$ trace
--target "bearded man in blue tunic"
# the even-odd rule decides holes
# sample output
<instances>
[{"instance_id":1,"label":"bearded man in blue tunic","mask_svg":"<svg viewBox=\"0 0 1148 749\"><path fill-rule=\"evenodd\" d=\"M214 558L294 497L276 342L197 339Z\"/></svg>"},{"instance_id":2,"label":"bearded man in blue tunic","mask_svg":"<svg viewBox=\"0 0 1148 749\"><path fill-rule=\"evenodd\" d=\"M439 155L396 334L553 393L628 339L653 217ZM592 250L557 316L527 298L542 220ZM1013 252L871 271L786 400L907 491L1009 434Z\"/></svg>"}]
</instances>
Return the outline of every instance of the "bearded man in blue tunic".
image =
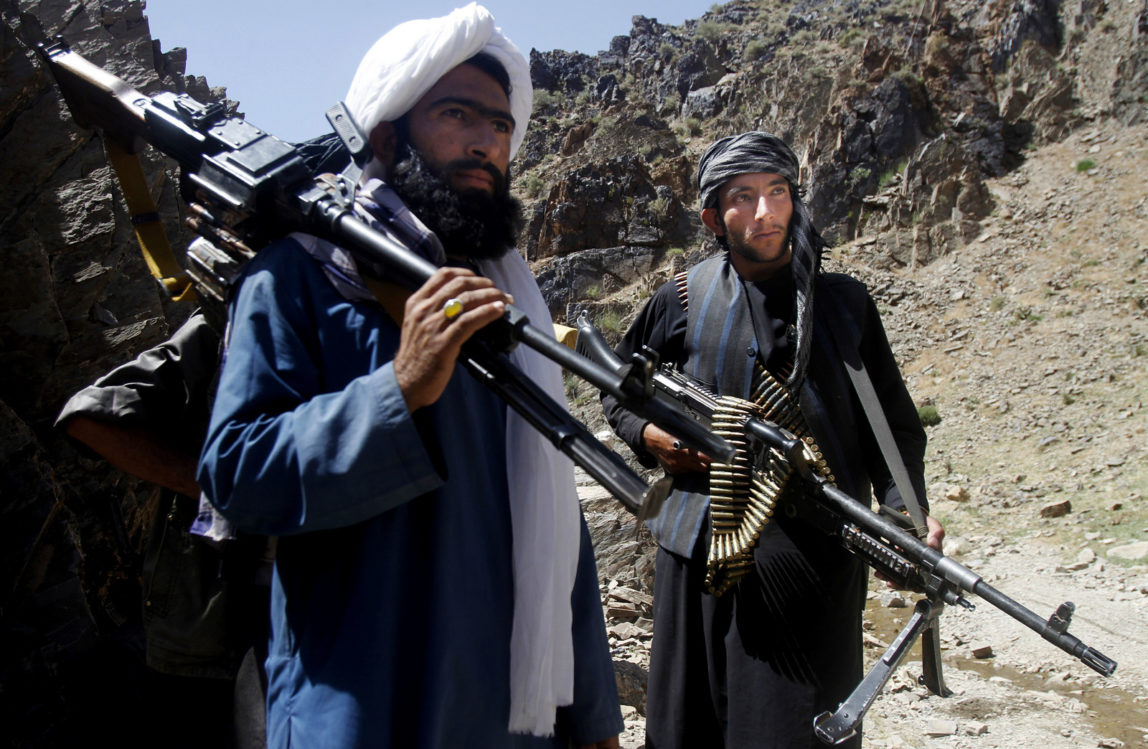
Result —
<instances>
[{"instance_id":1,"label":"bearded man in blue tunic","mask_svg":"<svg viewBox=\"0 0 1148 749\"><path fill-rule=\"evenodd\" d=\"M238 528L279 537L272 589L272 633L268 660L268 744L272 747L615 747L622 724L589 538L577 501L571 463L456 363L461 344L501 314L511 299L537 324L550 318L532 275L513 246L521 211L508 192L509 163L522 141L533 100L527 61L483 7L472 4L441 18L408 22L385 34L364 57L347 95L347 106L373 148L355 209L365 221L442 267L406 300L398 324L368 289L351 254L319 238L297 233L262 250L247 268L231 307L225 361L198 476L207 498ZM560 402L564 402L559 367L520 346L511 360Z\"/></svg>"}]
</instances>

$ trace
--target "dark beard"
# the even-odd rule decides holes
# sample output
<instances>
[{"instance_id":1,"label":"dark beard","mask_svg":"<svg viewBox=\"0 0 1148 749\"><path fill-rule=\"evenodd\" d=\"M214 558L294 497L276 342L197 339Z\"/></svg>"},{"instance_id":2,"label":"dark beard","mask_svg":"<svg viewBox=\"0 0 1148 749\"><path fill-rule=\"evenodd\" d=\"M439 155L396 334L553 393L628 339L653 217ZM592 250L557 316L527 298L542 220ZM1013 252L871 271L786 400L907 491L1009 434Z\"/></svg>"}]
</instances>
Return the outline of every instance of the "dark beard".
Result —
<instances>
[{"instance_id":1,"label":"dark beard","mask_svg":"<svg viewBox=\"0 0 1148 749\"><path fill-rule=\"evenodd\" d=\"M521 203L510 194L507 179L494 168L475 160L458 160L448 163L441 172L435 169L406 141L398 145L395 164L388 179L390 185L413 213L439 238L447 255L476 259L497 258L513 247L523 223ZM449 183L449 175L456 170L483 168L495 177L494 193L489 195L479 190L456 191Z\"/></svg>"}]
</instances>

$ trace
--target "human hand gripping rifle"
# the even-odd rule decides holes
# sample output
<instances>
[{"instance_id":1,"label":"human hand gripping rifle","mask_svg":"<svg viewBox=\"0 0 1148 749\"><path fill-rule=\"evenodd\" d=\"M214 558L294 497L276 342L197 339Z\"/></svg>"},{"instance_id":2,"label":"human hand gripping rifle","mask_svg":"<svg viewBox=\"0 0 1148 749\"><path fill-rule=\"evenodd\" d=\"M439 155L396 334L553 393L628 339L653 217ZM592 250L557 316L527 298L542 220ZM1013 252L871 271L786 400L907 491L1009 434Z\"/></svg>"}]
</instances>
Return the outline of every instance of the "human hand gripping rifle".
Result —
<instances>
[{"instance_id":1,"label":"human hand gripping rifle","mask_svg":"<svg viewBox=\"0 0 1148 749\"><path fill-rule=\"evenodd\" d=\"M975 594L1104 676L1111 675L1118 664L1067 632L1075 606L1070 602L1062 603L1047 621L986 583L979 574L930 547L907 529L913 524L901 513L874 510L835 487L808 444L777 424L754 416L754 404L734 398L713 395L705 386L675 369L659 368L656 353L646 349L630 363L622 362L584 313L578 321L578 351L629 378L643 379L657 397L681 406L707 428L735 429L741 435L728 438L740 447L738 453L756 465L768 460L783 461L811 490L789 495L814 505L801 513L897 586L923 593L905 627L837 711L814 717L814 732L823 743L838 744L853 736L865 714L915 642L928 629L936 636L935 624L945 604L974 608L963 594ZM946 696L938 649L931 655L923 651L924 682L935 693ZM719 533L720 518L713 516L714 534ZM711 467L711 493L715 493L715 475Z\"/></svg>"},{"instance_id":2,"label":"human hand gripping rifle","mask_svg":"<svg viewBox=\"0 0 1148 749\"><path fill-rule=\"evenodd\" d=\"M78 124L100 130L124 190L142 248L153 272L174 299L189 298L192 281L204 302L223 306L244 262L268 242L297 230L326 239L351 251L364 274L413 290L425 283L437 267L355 216L352 206L362 167L370 159L370 147L341 102L327 111L327 118L350 155L350 162L339 175L313 175L299 149L264 132L237 117L229 117L221 104L204 105L190 97L165 91L149 97L71 50L63 38L37 47ZM600 389L609 392L698 448L720 455L732 454L732 447L708 432L675 406L627 391L625 382L613 372L580 356L531 324L520 310L508 306L506 316L483 329L465 345L459 359L466 369L635 513L652 490L619 456L599 443L586 427L520 372L505 355L518 343L525 344ZM189 251L186 275L173 259L144 181L137 153L146 143L180 163L182 195L191 208L190 226L210 242Z\"/></svg>"}]
</instances>

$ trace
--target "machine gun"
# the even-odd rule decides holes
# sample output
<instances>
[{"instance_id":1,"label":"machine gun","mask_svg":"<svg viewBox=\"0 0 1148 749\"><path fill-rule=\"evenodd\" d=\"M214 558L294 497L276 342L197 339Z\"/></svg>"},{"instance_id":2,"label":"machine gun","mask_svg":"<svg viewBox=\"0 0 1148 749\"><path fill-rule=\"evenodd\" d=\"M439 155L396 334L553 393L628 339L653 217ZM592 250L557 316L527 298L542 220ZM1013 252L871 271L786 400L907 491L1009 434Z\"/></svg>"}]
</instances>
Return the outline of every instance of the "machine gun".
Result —
<instances>
[{"instance_id":1,"label":"machine gun","mask_svg":"<svg viewBox=\"0 0 1148 749\"><path fill-rule=\"evenodd\" d=\"M77 124L102 131L106 148L121 180L143 251L154 273L174 299L185 299L198 289L205 302L225 303L244 262L268 242L294 231L310 233L350 250L364 274L415 290L436 271L436 266L354 216L354 193L371 148L341 102L327 111L327 118L350 156L341 174L314 175L299 149L227 113L221 104L205 105L184 94L164 92L149 97L70 49L65 39L39 45L37 51L53 75ZM525 344L696 446L714 454L732 454L733 448L672 406L646 396L603 367L583 358L531 324L522 312L509 306L505 317L488 326L466 344L458 361L472 374L634 512L649 498L650 487L618 456L598 442L588 429L513 366L506 353L519 343ZM142 176L138 154L145 143L177 161L181 169L181 194L192 210L188 225L208 241L189 249L186 274L175 262L171 252L151 253L149 246L166 248L166 241Z\"/></svg>"},{"instance_id":2,"label":"machine gun","mask_svg":"<svg viewBox=\"0 0 1148 749\"><path fill-rule=\"evenodd\" d=\"M918 638L933 626L946 604L974 608L963 594L978 596L1105 677L1114 673L1117 663L1067 632L1075 608L1073 602L1062 603L1047 621L986 583L977 573L929 546L906 529L913 524L898 512L879 513L835 487L822 473L812 469L809 447L790 432L773 423L748 416L741 424L746 452L756 461L777 459L790 465L810 489L793 500L812 504L801 514L897 586L924 594L916 603L910 620L845 701L832 713L826 712L814 717L813 728L818 738L826 744L838 744L854 736L863 717ZM646 348L627 364L618 357L583 312L578 321L577 350L625 377L639 380L659 398L678 404L709 429L724 400L740 400L712 394L707 387L677 370L659 367L657 353ZM934 693L946 696L938 650L923 656L924 681Z\"/></svg>"}]
</instances>

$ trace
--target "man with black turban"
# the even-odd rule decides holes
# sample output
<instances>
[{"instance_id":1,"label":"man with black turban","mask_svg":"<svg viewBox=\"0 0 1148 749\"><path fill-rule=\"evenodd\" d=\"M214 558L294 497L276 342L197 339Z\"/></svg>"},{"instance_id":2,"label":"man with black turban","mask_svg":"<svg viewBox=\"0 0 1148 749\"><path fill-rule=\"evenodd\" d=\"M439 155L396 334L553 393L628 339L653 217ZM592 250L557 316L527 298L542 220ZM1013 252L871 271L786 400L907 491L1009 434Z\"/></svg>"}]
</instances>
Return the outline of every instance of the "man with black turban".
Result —
<instances>
[{"instance_id":1,"label":"man with black turban","mask_svg":"<svg viewBox=\"0 0 1148 749\"><path fill-rule=\"evenodd\" d=\"M816 445L838 487L867 504L875 494L881 503L899 509L904 505L841 360L837 343L857 349L876 390L917 497L924 498L923 461L926 438L866 287L848 276L820 272L822 242L801 199L796 155L781 139L763 132L750 132L717 140L702 157L697 174L702 220L725 251L691 268L655 293L616 349L625 360L645 344L659 353L662 361L709 385L717 394L761 402L766 393L791 423L800 424ZM720 489L710 489L711 458L681 445L671 434L625 410L608 395L603 400L609 422L646 466L662 465L674 479L674 491L649 526L659 544L655 576L654 636L647 701L647 747L819 747L811 724L815 715L838 707L862 676L861 617L866 595L866 568L803 515L799 481L781 482L779 506L797 508L766 521L742 568L726 568L710 546L715 533L710 507ZM939 548L944 533L939 523L928 516L928 543ZM849 745L860 746L859 734Z\"/></svg>"}]
</instances>

